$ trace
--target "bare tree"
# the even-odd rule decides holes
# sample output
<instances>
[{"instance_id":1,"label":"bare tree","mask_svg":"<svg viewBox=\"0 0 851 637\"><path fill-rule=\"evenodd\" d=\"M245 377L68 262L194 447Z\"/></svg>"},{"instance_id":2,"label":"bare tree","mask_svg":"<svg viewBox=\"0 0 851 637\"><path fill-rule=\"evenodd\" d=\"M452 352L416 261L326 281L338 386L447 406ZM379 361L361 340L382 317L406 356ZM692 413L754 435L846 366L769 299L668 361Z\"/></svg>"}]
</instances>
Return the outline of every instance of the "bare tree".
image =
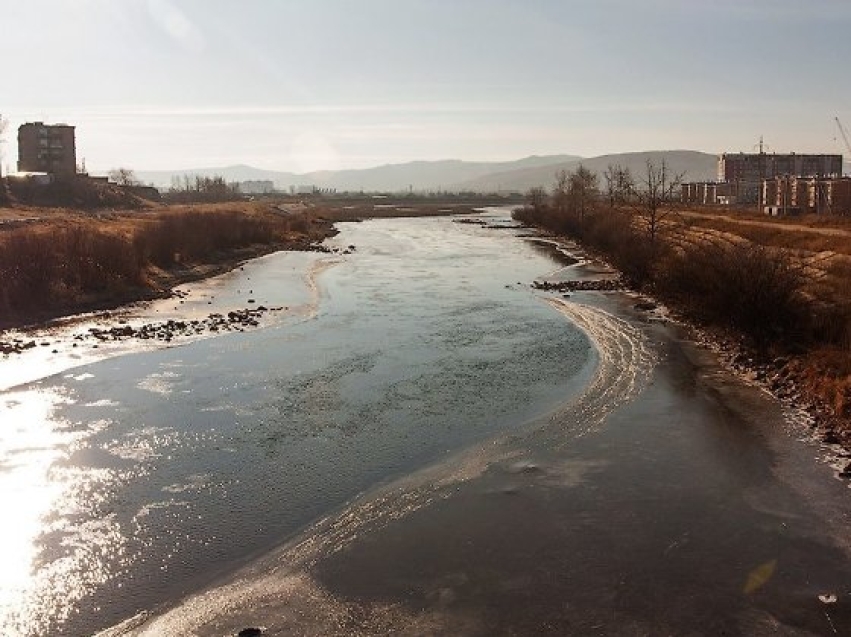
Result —
<instances>
[{"instance_id":1,"label":"bare tree","mask_svg":"<svg viewBox=\"0 0 851 637\"><path fill-rule=\"evenodd\" d=\"M181 177L173 177L171 187L167 194L169 200L175 202L210 202L231 201L240 199L241 195L238 182L229 183L221 176L210 177L206 176L185 174Z\"/></svg>"},{"instance_id":2,"label":"bare tree","mask_svg":"<svg viewBox=\"0 0 851 637\"><path fill-rule=\"evenodd\" d=\"M132 186L139 185L139 181L136 177L135 172L131 169L123 168L112 169L108 174L110 179L117 184L121 186Z\"/></svg>"},{"instance_id":3,"label":"bare tree","mask_svg":"<svg viewBox=\"0 0 851 637\"><path fill-rule=\"evenodd\" d=\"M565 170L561 169L555 173L556 180L551 193L552 203L555 210L559 217L563 217L567 214L569 202L570 174Z\"/></svg>"},{"instance_id":4,"label":"bare tree","mask_svg":"<svg viewBox=\"0 0 851 637\"><path fill-rule=\"evenodd\" d=\"M534 212L539 213L545 206L547 197L546 192L543 187L533 187L528 192L526 196L527 200L527 204Z\"/></svg>"},{"instance_id":5,"label":"bare tree","mask_svg":"<svg viewBox=\"0 0 851 637\"><path fill-rule=\"evenodd\" d=\"M651 253L655 253L658 238L665 221L675 210L673 205L685 173L671 174L664 159L658 167L652 160L647 160L646 173L641 179L640 185L633 188L632 195L633 205L640 222L646 230L651 248Z\"/></svg>"},{"instance_id":6,"label":"bare tree","mask_svg":"<svg viewBox=\"0 0 851 637\"><path fill-rule=\"evenodd\" d=\"M614 165L610 164L602 175L606 183L606 195L609 201L610 208L614 209L625 204L629 199L630 195L635 189L635 185L633 177L629 168L624 168L618 164Z\"/></svg>"},{"instance_id":7,"label":"bare tree","mask_svg":"<svg viewBox=\"0 0 851 637\"><path fill-rule=\"evenodd\" d=\"M590 211L598 197L599 192L598 187L598 176L580 164L569 176L569 184L568 188L570 211L579 218L580 228L584 227L586 215Z\"/></svg>"}]
</instances>

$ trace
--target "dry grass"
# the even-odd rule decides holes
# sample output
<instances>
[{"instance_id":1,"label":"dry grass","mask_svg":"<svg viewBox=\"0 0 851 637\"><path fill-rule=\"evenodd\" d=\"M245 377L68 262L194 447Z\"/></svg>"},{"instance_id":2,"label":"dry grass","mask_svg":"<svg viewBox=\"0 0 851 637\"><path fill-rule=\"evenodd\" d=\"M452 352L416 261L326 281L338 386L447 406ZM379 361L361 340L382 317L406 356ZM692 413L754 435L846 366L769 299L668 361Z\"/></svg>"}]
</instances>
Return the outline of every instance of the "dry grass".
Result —
<instances>
[{"instance_id":1,"label":"dry grass","mask_svg":"<svg viewBox=\"0 0 851 637\"><path fill-rule=\"evenodd\" d=\"M787 252L750 242L711 240L682 244L676 250L669 250L656 267L653 280L656 293L675 303L686 313L700 321L745 334L763 351L778 343L788 343L794 340L811 340L811 330L809 324L810 308L804 293L804 272Z\"/></svg>"},{"instance_id":2,"label":"dry grass","mask_svg":"<svg viewBox=\"0 0 851 637\"><path fill-rule=\"evenodd\" d=\"M0 235L0 326L8 326L82 309L93 303L114 304L144 295L144 289L153 289L152 269L166 269L219 260L230 251L253 246L276 246L288 242L307 242L322 236L311 214L285 216L261 205L241 204L167 207L154 212L116 212L93 216L56 210L50 220L7 225Z\"/></svg>"},{"instance_id":3,"label":"dry grass","mask_svg":"<svg viewBox=\"0 0 851 637\"><path fill-rule=\"evenodd\" d=\"M630 277L697 322L745 337L767 361L779 356L790 359L787 372L807 394L824 404L839 420L833 424L851 445L851 220L814 218L777 219L724 213L678 211L667 218L660 244L652 253L637 247L647 239L617 211L599 210L580 234L570 220L554 218L551 208L535 215L528 209L517 218L576 236L598 251Z\"/></svg>"},{"instance_id":4,"label":"dry grass","mask_svg":"<svg viewBox=\"0 0 851 637\"><path fill-rule=\"evenodd\" d=\"M710 229L738 236L761 245L812 252L823 252L828 251L851 255L851 226L839 226L794 224L790 222L773 222L762 219L746 219L736 220L726 216L713 216L704 215L683 217L681 223L689 227Z\"/></svg>"},{"instance_id":5,"label":"dry grass","mask_svg":"<svg viewBox=\"0 0 851 637\"><path fill-rule=\"evenodd\" d=\"M369 201L323 208L297 201L241 201L224 203L157 205L144 208L88 211L20 205L0 209L0 328L39 321L77 311L117 305L162 292L160 287L197 276L201 266L228 262L237 253L243 258L278 248L302 249L332 233L331 222L372 217L415 216L473 212L473 206L431 202L378 206Z\"/></svg>"},{"instance_id":6,"label":"dry grass","mask_svg":"<svg viewBox=\"0 0 851 637\"><path fill-rule=\"evenodd\" d=\"M808 215L781 219L771 219L754 215L741 218L724 215L700 214L684 218L685 232L708 231L776 251L782 251L801 274L800 299L794 307L803 312L799 320L802 327L798 336L780 343L797 354L789 365L789 371L806 394L822 403L837 420L831 425L851 445L851 218ZM770 315L775 306L762 304Z\"/></svg>"}]
</instances>

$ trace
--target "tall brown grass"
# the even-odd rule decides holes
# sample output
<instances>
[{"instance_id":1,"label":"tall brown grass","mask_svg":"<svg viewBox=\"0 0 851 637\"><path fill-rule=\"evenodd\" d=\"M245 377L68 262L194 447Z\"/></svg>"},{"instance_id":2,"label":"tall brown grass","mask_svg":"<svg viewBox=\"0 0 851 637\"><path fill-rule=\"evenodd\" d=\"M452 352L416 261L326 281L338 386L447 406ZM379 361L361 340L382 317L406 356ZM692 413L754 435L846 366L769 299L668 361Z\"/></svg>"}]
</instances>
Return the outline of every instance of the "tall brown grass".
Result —
<instances>
[{"instance_id":1,"label":"tall brown grass","mask_svg":"<svg viewBox=\"0 0 851 637\"><path fill-rule=\"evenodd\" d=\"M810 297L804 291L806 280L801 269L786 251L745 240L729 241L707 238L689 241L682 241L682 225L671 221L654 244L629 212L599 205L593 214L587 215L580 229L578 219L559 218L549 205L536 211L528 207L514 214L517 219L577 238L618 268L633 287L647 289L698 323L719 327L743 335L760 350L794 348L812 344L814 340L829 336L818 325L837 325L841 320L816 311ZM830 334L831 339L841 338L836 334Z\"/></svg>"},{"instance_id":2,"label":"tall brown grass","mask_svg":"<svg viewBox=\"0 0 851 637\"><path fill-rule=\"evenodd\" d=\"M141 263L150 263L162 267L168 267L175 264L203 259L214 253L255 244L272 243L282 240L291 227L291 222L286 219L248 216L238 211L225 210L210 212L193 211L164 213L143 224L134 231L132 240L134 249Z\"/></svg>"},{"instance_id":3,"label":"tall brown grass","mask_svg":"<svg viewBox=\"0 0 851 637\"><path fill-rule=\"evenodd\" d=\"M851 256L847 234L817 231L819 226L848 228L849 220L826 223L811 219L766 223L760 219L737 220L727 215L695 219L690 215L668 224L659 251L646 250L647 238L638 233L625 212L601 205L579 233L574 220L559 219L547 204L535 209L528 206L515 215L519 220L573 236L617 266L635 286L644 287L695 322L722 329L752 345L754 353L783 367L781 374L826 408L836 419L825 424L851 445Z\"/></svg>"},{"instance_id":4,"label":"tall brown grass","mask_svg":"<svg viewBox=\"0 0 851 637\"><path fill-rule=\"evenodd\" d=\"M19 323L28 318L43 318L42 314L57 315L68 309L78 308L93 299L108 299L110 295L123 296L133 289L147 286L147 273L152 266L163 268L214 260L217 254L248 246L277 244L296 233L303 234L310 230L311 220L301 216L287 218L271 215L248 214L240 210L181 210L155 213L97 221L83 220L23 226L0 232L0 327ZM306 232L298 233L295 226Z\"/></svg>"}]
</instances>

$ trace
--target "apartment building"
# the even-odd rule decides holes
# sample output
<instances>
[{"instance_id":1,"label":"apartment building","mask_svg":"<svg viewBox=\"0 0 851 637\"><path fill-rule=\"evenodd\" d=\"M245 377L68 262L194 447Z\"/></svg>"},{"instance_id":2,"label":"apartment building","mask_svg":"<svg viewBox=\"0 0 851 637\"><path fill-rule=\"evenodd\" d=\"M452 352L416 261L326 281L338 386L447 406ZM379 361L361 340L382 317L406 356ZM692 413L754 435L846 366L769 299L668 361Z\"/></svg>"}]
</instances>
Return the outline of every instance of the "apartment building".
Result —
<instances>
[{"instance_id":1,"label":"apartment building","mask_svg":"<svg viewBox=\"0 0 851 637\"><path fill-rule=\"evenodd\" d=\"M34 122L21 125L18 130L18 172L39 172L48 173L61 180L73 178L76 174L75 127L64 124L47 125L42 122Z\"/></svg>"},{"instance_id":2,"label":"apartment building","mask_svg":"<svg viewBox=\"0 0 851 637\"><path fill-rule=\"evenodd\" d=\"M837 177L842 175L842 155L824 154L812 154L736 153L725 153L720 156L718 163L718 180L724 182L740 182L759 183L763 180L784 175L830 177Z\"/></svg>"},{"instance_id":3,"label":"apartment building","mask_svg":"<svg viewBox=\"0 0 851 637\"><path fill-rule=\"evenodd\" d=\"M691 183L683 184L682 199L685 203L704 204L741 205L755 204L775 208L811 209L819 212L836 207L823 205L826 200L817 197L813 206L803 204L806 179L815 179L823 182L839 180L842 176L843 156L836 154L781 154L760 152L756 153L725 153L719 156L717 182ZM837 193L844 192L845 185L824 186L835 189ZM778 192L782 193L782 204L777 202ZM838 201L843 197L837 194Z\"/></svg>"}]
</instances>

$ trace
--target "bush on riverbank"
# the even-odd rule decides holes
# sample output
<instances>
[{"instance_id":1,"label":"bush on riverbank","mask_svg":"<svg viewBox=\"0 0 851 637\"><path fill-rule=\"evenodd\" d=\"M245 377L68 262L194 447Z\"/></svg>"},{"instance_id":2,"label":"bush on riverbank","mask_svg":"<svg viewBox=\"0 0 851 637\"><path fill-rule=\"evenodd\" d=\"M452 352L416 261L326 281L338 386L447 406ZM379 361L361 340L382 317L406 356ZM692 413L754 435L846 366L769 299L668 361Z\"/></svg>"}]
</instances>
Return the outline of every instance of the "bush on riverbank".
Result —
<instances>
[{"instance_id":1,"label":"bush on riverbank","mask_svg":"<svg viewBox=\"0 0 851 637\"><path fill-rule=\"evenodd\" d=\"M0 205L8 205L11 201L11 196L9 192L8 185L6 178L0 176Z\"/></svg>"},{"instance_id":2,"label":"bush on riverbank","mask_svg":"<svg viewBox=\"0 0 851 637\"><path fill-rule=\"evenodd\" d=\"M826 329L819 329L819 324L846 325L849 321L816 312L810 297L804 293L805 281L801 268L795 265L787 251L746 241L699 240L683 241L681 224L666 218L649 233L642 217L643 211L635 201L612 205L599 197L580 217L567 209L558 210L553 199L542 199L539 194L530 198L530 204L515 212L514 219L574 238L589 248L595 250L620 271L633 287L647 290L701 324L719 327L745 336L758 349L798 349L826 336Z\"/></svg>"},{"instance_id":3,"label":"bush on riverbank","mask_svg":"<svg viewBox=\"0 0 851 637\"><path fill-rule=\"evenodd\" d=\"M801 269L795 266L787 253L748 242L728 242L717 240L692 243L669 252L655 269L653 280L654 292L695 319L749 336L757 347L763 350L774 344L791 344L796 335L811 341L807 298L802 294L803 280Z\"/></svg>"},{"instance_id":4,"label":"bush on riverbank","mask_svg":"<svg viewBox=\"0 0 851 637\"><path fill-rule=\"evenodd\" d=\"M0 328L86 308L91 303L109 305L137 297L139 288L155 291L148 275L152 267L164 268L216 261L218 256L242 247L278 245L287 240L306 242L316 237L309 236L314 222L305 215L298 215L291 218L239 209L220 209L200 210L186 209L133 215L119 215L99 220L85 219L45 225L24 225L0 232Z\"/></svg>"},{"instance_id":5,"label":"bush on riverbank","mask_svg":"<svg viewBox=\"0 0 851 637\"><path fill-rule=\"evenodd\" d=\"M647 290L698 324L719 329L753 347L754 360L763 360L772 389L794 387L820 404L820 411L833 417L821 420L826 441L839 437L851 446L851 263L837 245L843 238L824 235L815 238L788 228L775 229L745 224L737 226L734 219L702 220L695 226L674 214L662 220L656 242L650 242L645 221L627 193L598 199L582 220L568 210L558 211L551 198L532 192L528 204L514 213L517 220L574 238L618 268L634 288Z\"/></svg>"}]
</instances>

